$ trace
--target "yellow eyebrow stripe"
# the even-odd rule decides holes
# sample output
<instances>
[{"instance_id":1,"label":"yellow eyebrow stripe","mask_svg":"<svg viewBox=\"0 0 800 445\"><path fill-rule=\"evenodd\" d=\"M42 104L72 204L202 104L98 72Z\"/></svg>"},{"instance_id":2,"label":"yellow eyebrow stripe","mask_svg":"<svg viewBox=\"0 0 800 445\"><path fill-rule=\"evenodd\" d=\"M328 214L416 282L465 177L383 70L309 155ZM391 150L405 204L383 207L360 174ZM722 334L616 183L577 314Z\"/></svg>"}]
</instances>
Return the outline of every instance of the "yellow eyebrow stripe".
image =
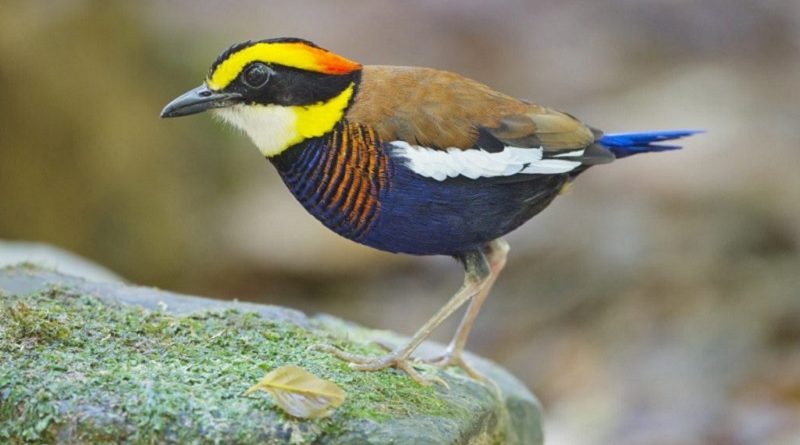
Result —
<instances>
[{"instance_id":1,"label":"yellow eyebrow stripe","mask_svg":"<svg viewBox=\"0 0 800 445\"><path fill-rule=\"evenodd\" d=\"M294 68L328 74L345 74L360 68L360 64L351 61L334 53L299 42L259 42L232 54L225 60L217 66L206 82L210 89L217 91L225 88L238 76L244 67L253 62L258 61L266 63L278 64Z\"/></svg>"}]
</instances>

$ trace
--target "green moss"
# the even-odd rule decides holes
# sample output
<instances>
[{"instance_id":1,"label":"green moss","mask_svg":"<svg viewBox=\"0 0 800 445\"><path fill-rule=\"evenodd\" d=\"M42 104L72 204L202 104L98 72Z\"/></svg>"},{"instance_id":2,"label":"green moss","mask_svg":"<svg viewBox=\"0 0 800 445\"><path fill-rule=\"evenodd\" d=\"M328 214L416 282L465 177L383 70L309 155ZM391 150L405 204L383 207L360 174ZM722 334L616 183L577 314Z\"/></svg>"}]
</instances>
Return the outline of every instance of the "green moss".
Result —
<instances>
[{"instance_id":1,"label":"green moss","mask_svg":"<svg viewBox=\"0 0 800 445\"><path fill-rule=\"evenodd\" d=\"M53 442L64 437L87 443L152 443L164 440L179 442L189 441L243 443L279 435L300 439L340 434L354 419L372 423L410 414L435 418L462 418L470 415L469 410L439 387L421 387L396 369L370 373L352 371L345 363L308 347L324 341L356 352L379 353L378 348L355 344L320 328L309 331L292 324L265 320L256 314L230 310L179 316L105 302L90 296L72 294L56 289L22 297L4 297L0 326L0 443L30 443ZM285 416L264 393L241 397L242 392L273 368L288 364L296 364L319 376L336 382L347 392L347 400L330 418L304 421Z\"/></svg>"},{"instance_id":2,"label":"green moss","mask_svg":"<svg viewBox=\"0 0 800 445\"><path fill-rule=\"evenodd\" d=\"M58 313L54 314L45 309L31 307L22 302L17 302L14 304L0 309L0 317L3 321L2 324L4 333L11 341L21 341L28 340L49 342L67 338L69 334L68 328L60 321Z\"/></svg>"}]
</instances>

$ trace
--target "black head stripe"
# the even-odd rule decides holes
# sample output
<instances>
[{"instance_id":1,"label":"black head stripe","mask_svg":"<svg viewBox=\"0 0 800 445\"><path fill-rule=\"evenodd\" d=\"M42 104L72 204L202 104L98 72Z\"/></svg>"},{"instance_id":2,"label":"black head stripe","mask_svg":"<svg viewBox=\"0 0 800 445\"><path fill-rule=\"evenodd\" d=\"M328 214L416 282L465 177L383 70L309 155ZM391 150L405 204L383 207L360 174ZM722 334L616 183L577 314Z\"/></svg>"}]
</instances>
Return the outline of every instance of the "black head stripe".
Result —
<instances>
[{"instance_id":1,"label":"black head stripe","mask_svg":"<svg viewBox=\"0 0 800 445\"><path fill-rule=\"evenodd\" d=\"M289 37L279 37L281 38L276 38L260 40L253 43L301 43L311 47L322 49L321 47L310 41L301 38Z\"/></svg>"},{"instance_id":2,"label":"black head stripe","mask_svg":"<svg viewBox=\"0 0 800 445\"><path fill-rule=\"evenodd\" d=\"M283 106L300 105L307 105L326 101L338 95L352 83L358 83L360 72L355 72L345 75L329 75L302 70L279 65L272 65L273 74L263 89L254 90L245 86L239 77L224 90L239 93L245 98L244 103L255 104L275 104Z\"/></svg>"}]
</instances>

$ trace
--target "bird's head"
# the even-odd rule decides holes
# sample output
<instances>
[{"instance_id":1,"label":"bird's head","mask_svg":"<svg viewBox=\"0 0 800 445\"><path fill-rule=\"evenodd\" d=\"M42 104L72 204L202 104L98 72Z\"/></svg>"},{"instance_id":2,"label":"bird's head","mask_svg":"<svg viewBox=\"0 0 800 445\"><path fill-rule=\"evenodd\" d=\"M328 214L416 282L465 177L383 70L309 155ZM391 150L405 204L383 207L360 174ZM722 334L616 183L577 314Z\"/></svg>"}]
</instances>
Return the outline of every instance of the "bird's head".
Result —
<instances>
[{"instance_id":1,"label":"bird's head","mask_svg":"<svg viewBox=\"0 0 800 445\"><path fill-rule=\"evenodd\" d=\"M265 156L275 156L294 145L308 139L321 136L330 131L341 120L355 93L360 77L361 65L319 47L305 40L290 38L282 38L251 42L246 42L234 45L222 53L212 65L204 83L173 100L161 111L161 117L179 117L210 110L227 122L247 133Z\"/></svg>"}]
</instances>

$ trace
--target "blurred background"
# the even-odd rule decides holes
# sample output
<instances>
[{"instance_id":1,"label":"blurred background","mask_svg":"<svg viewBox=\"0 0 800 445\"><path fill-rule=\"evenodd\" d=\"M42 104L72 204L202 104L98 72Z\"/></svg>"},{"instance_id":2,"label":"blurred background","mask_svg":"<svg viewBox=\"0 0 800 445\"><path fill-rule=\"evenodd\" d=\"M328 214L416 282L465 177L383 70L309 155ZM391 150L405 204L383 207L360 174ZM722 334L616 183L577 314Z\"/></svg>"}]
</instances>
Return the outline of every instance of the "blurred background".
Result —
<instances>
[{"instance_id":1,"label":"blurred background","mask_svg":"<svg viewBox=\"0 0 800 445\"><path fill-rule=\"evenodd\" d=\"M511 94L561 109L607 131L702 127L709 133L687 140L683 151L636 157L586 172L568 194L508 238L512 247L508 266L483 310L469 345L473 351L500 362L525 381L545 403L548 445L595 444L800 444L800 2L747 0L455 1L148 1L4 1L0 11L0 239L48 242L98 262L135 283L189 293L286 305L311 313L327 312L370 326L411 333L454 293L463 276L458 264L447 258L417 258L376 252L336 237L303 211L247 138L213 122L208 115L163 122L157 116L164 103L201 82L215 55L234 42L280 36L301 36L362 63L430 66L462 73ZM456 326L457 315L435 337L446 342Z\"/></svg>"}]
</instances>

